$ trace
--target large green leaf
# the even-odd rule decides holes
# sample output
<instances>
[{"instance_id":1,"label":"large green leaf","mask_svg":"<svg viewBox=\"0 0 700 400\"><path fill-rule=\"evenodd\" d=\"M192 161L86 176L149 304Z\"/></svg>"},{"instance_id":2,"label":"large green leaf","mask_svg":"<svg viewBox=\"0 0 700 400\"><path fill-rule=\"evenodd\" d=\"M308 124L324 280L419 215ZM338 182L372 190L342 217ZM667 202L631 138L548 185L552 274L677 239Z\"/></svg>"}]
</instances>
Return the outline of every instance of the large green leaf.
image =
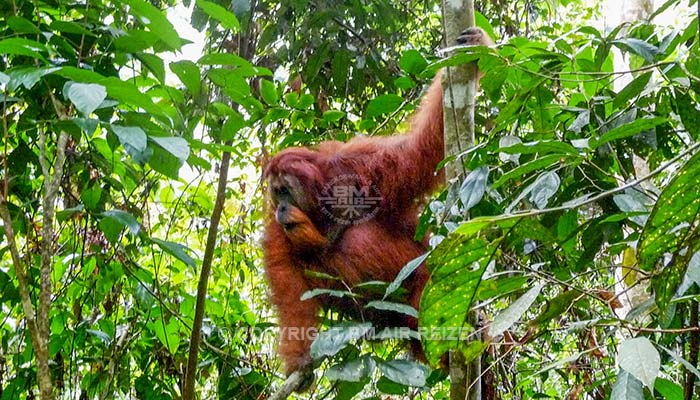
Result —
<instances>
[{"instance_id":1,"label":"large green leaf","mask_svg":"<svg viewBox=\"0 0 700 400\"><path fill-rule=\"evenodd\" d=\"M685 242L688 238L689 234L697 229L700 210L700 155L699 152L687 161L665 188L659 197L648 219L640 238L638 256L642 268L648 271L653 269L657 261L666 253L674 254L687 245Z\"/></svg>"},{"instance_id":2,"label":"large green leaf","mask_svg":"<svg viewBox=\"0 0 700 400\"><path fill-rule=\"evenodd\" d=\"M667 121L667 117L654 117L652 118L640 118L628 124L625 124L610 130L597 139L591 140L590 147L594 149L608 142L633 136L648 130L653 129Z\"/></svg>"},{"instance_id":3,"label":"large green leaf","mask_svg":"<svg viewBox=\"0 0 700 400\"><path fill-rule=\"evenodd\" d=\"M428 260L431 278L424 290L421 300L419 322L422 332L426 332L428 336L422 339L426 356L431 363L437 363L441 356L449 350L458 346L465 333L469 333L474 328L467 324L467 316L484 272L496 249L497 241L488 242L482 238L469 235L454 233L440 244L433 252Z\"/></svg>"},{"instance_id":4,"label":"large green leaf","mask_svg":"<svg viewBox=\"0 0 700 400\"><path fill-rule=\"evenodd\" d=\"M163 250L178 259L183 262L190 267L194 268L196 264L195 260L187 254L186 250L192 251L184 246L178 243L163 240L155 238L151 238L151 241L159 246Z\"/></svg>"},{"instance_id":5,"label":"large green leaf","mask_svg":"<svg viewBox=\"0 0 700 400\"><path fill-rule=\"evenodd\" d=\"M426 381L430 373L430 369L426 366L413 361L403 360L393 360L381 363L377 366L382 375L392 381L404 385L409 386L420 387L425 386Z\"/></svg>"},{"instance_id":6,"label":"large green leaf","mask_svg":"<svg viewBox=\"0 0 700 400\"><path fill-rule=\"evenodd\" d=\"M358 382L371 375L377 365L372 357L364 356L355 360L334 365L326 371L326 377L330 380L339 380L353 382Z\"/></svg>"},{"instance_id":7,"label":"large green leaf","mask_svg":"<svg viewBox=\"0 0 700 400\"><path fill-rule=\"evenodd\" d=\"M0 54L9 55L17 55L26 56L39 59L44 59L42 52L47 52L47 49L45 45L36 41L20 38L10 38L6 39L0 40Z\"/></svg>"},{"instance_id":8,"label":"large green leaf","mask_svg":"<svg viewBox=\"0 0 700 400\"><path fill-rule=\"evenodd\" d=\"M152 136L148 138L157 144L169 153L174 156L182 162L186 161L189 155L190 151L188 143L185 139L178 137L162 137Z\"/></svg>"},{"instance_id":9,"label":"large green leaf","mask_svg":"<svg viewBox=\"0 0 700 400\"><path fill-rule=\"evenodd\" d=\"M368 105L366 111L366 118L373 118L382 115L391 113L397 110L403 104L404 100L401 96L394 94L387 94L378 97L372 100Z\"/></svg>"},{"instance_id":10,"label":"large green leaf","mask_svg":"<svg viewBox=\"0 0 700 400\"><path fill-rule=\"evenodd\" d=\"M199 67L191 61L187 60L181 61L170 63L170 69L177 75L180 80L192 94L193 96L197 97L200 93L202 81L201 79Z\"/></svg>"},{"instance_id":11,"label":"large green leaf","mask_svg":"<svg viewBox=\"0 0 700 400\"><path fill-rule=\"evenodd\" d=\"M69 81L64 86L63 90L64 96L72 102L78 111L79 111L86 117L87 117L102 104L106 97L107 93L104 86L97 84L92 84L80 83Z\"/></svg>"},{"instance_id":12,"label":"large green leaf","mask_svg":"<svg viewBox=\"0 0 700 400\"><path fill-rule=\"evenodd\" d=\"M610 399L613 400L642 400L644 399L642 383L631 374L624 370L621 370L618 374L615 383L612 388Z\"/></svg>"},{"instance_id":13,"label":"large green leaf","mask_svg":"<svg viewBox=\"0 0 700 400\"><path fill-rule=\"evenodd\" d=\"M182 44L179 36L172 25L161 10L159 10L150 3L143 0L121 0L130 6L131 13L138 17L141 23L149 28L150 31L158 35L162 42L166 44L169 50L179 50Z\"/></svg>"},{"instance_id":14,"label":"large green leaf","mask_svg":"<svg viewBox=\"0 0 700 400\"><path fill-rule=\"evenodd\" d=\"M232 30L234 33L240 31L240 24L235 15L225 8L215 3L203 0L196 0L197 6L203 10L210 17L220 22L223 28Z\"/></svg>"},{"instance_id":15,"label":"large green leaf","mask_svg":"<svg viewBox=\"0 0 700 400\"><path fill-rule=\"evenodd\" d=\"M332 356L336 354L346 347L351 342L362 338L371 332L373 325L368 322L363 323L344 323L333 326L327 330L320 332L314 341L311 346L311 355L315 360L325 356Z\"/></svg>"},{"instance_id":16,"label":"large green leaf","mask_svg":"<svg viewBox=\"0 0 700 400\"><path fill-rule=\"evenodd\" d=\"M538 297L544 285L537 285L529 290L522 296L512 303L508 308L504 310L495 317L492 322L489 329L489 333L491 337L496 337L500 335L508 329L519 320L522 316L530 307Z\"/></svg>"},{"instance_id":17,"label":"large green leaf","mask_svg":"<svg viewBox=\"0 0 700 400\"><path fill-rule=\"evenodd\" d=\"M618 356L618 363L622 369L628 372L653 391L654 382L660 371L660 356L657 350L649 340L645 337L638 337L627 340L620 345Z\"/></svg>"}]
</instances>

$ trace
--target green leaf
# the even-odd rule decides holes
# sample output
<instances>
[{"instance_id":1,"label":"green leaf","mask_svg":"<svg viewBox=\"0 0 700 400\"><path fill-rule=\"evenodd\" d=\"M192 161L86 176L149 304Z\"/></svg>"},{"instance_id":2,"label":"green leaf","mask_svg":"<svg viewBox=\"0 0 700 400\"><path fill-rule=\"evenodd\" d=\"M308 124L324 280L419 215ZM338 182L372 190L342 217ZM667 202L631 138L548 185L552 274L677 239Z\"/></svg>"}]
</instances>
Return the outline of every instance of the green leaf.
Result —
<instances>
[{"instance_id":1,"label":"green leaf","mask_svg":"<svg viewBox=\"0 0 700 400\"><path fill-rule=\"evenodd\" d=\"M52 67L40 68L30 67L26 68L15 69L9 72L10 82L10 86L13 88L17 88L21 85L30 90L35 84L39 82L42 77L62 69L59 67Z\"/></svg>"},{"instance_id":2,"label":"green leaf","mask_svg":"<svg viewBox=\"0 0 700 400\"><path fill-rule=\"evenodd\" d=\"M399 65L402 70L409 74L414 75L418 75L427 67L428 63L421 53L416 50L411 49L402 53L399 61Z\"/></svg>"},{"instance_id":3,"label":"green leaf","mask_svg":"<svg viewBox=\"0 0 700 400\"><path fill-rule=\"evenodd\" d=\"M102 216L114 221L129 229L129 230L133 235L137 235L140 230L140 225L136 218L128 212L120 210L110 210L102 212Z\"/></svg>"},{"instance_id":4,"label":"green leaf","mask_svg":"<svg viewBox=\"0 0 700 400\"><path fill-rule=\"evenodd\" d=\"M240 30L240 24L235 15L225 8L215 3L203 0L196 0L196 5L200 8L211 18L219 21L222 27L230 30L236 33Z\"/></svg>"},{"instance_id":5,"label":"green leaf","mask_svg":"<svg viewBox=\"0 0 700 400\"><path fill-rule=\"evenodd\" d=\"M387 288L383 298L385 299L393 293L400 288L404 281L426 260L430 253L426 253L408 262L399 272L396 277Z\"/></svg>"},{"instance_id":6,"label":"green leaf","mask_svg":"<svg viewBox=\"0 0 700 400\"><path fill-rule=\"evenodd\" d=\"M368 356L364 356L354 360L334 365L327 370L325 374L325 377L332 381L339 381L358 382L367 377L371 376L376 366L374 359Z\"/></svg>"},{"instance_id":7,"label":"green leaf","mask_svg":"<svg viewBox=\"0 0 700 400\"><path fill-rule=\"evenodd\" d=\"M301 301L310 299L319 296L323 295L327 295L340 298L349 297L355 297L356 295L351 292L346 290L342 290L324 289L317 288L312 290L307 291L300 297Z\"/></svg>"},{"instance_id":8,"label":"green leaf","mask_svg":"<svg viewBox=\"0 0 700 400\"><path fill-rule=\"evenodd\" d=\"M415 308L410 306L410 305L399 303L384 301L370 301L364 308L373 308L379 310L386 311L390 311L410 316L416 318L418 317L418 312Z\"/></svg>"},{"instance_id":9,"label":"green leaf","mask_svg":"<svg viewBox=\"0 0 700 400\"><path fill-rule=\"evenodd\" d=\"M101 85L91 83L89 84L70 81L64 85L63 90L64 96L72 102L78 111L80 111L86 118L103 103L107 95L105 87Z\"/></svg>"},{"instance_id":10,"label":"green leaf","mask_svg":"<svg viewBox=\"0 0 700 400\"><path fill-rule=\"evenodd\" d=\"M384 377L392 381L406 386L421 387L425 386L428 377L430 373L430 369L426 366L413 361L403 360L392 360L378 364L378 368Z\"/></svg>"},{"instance_id":11,"label":"green leaf","mask_svg":"<svg viewBox=\"0 0 700 400\"><path fill-rule=\"evenodd\" d=\"M48 52L48 51L45 45L36 41L20 38L10 38L6 39L0 40L0 54L7 55L20 55L43 60L44 58L41 52Z\"/></svg>"},{"instance_id":12,"label":"green leaf","mask_svg":"<svg viewBox=\"0 0 700 400\"><path fill-rule=\"evenodd\" d=\"M362 338L372 331L373 325L366 321L365 323L344 323L332 326L327 330L320 332L314 341L311 346L311 356L315 359L319 359L325 356L332 356L336 354L346 347L351 342Z\"/></svg>"},{"instance_id":13,"label":"green leaf","mask_svg":"<svg viewBox=\"0 0 700 400\"><path fill-rule=\"evenodd\" d=\"M194 268L196 267L196 261L191 257L187 253L185 250L192 252L190 249L178 243L163 240L155 238L149 239L154 243L158 245L162 250L173 256L184 263L188 266Z\"/></svg>"},{"instance_id":14,"label":"green leaf","mask_svg":"<svg viewBox=\"0 0 700 400\"><path fill-rule=\"evenodd\" d=\"M261 94L266 103L270 105L275 105L279 102L279 98L275 84L271 81L264 79L261 82Z\"/></svg>"},{"instance_id":15,"label":"green leaf","mask_svg":"<svg viewBox=\"0 0 700 400\"><path fill-rule=\"evenodd\" d=\"M186 60L170 63L170 69L177 75L180 80L195 98L200 95L202 79L201 79L199 67L191 61Z\"/></svg>"},{"instance_id":16,"label":"green leaf","mask_svg":"<svg viewBox=\"0 0 700 400\"><path fill-rule=\"evenodd\" d=\"M89 211L96 211L102 194L102 188L98 185L93 185L93 186L86 188L81 192L80 197L81 201Z\"/></svg>"},{"instance_id":17,"label":"green leaf","mask_svg":"<svg viewBox=\"0 0 700 400\"><path fill-rule=\"evenodd\" d=\"M41 30L33 23L27 19L19 16L11 16L5 20L8 26L16 33L25 34L41 34Z\"/></svg>"},{"instance_id":18,"label":"green leaf","mask_svg":"<svg viewBox=\"0 0 700 400\"><path fill-rule=\"evenodd\" d=\"M667 379L660 377L656 379L654 388L658 392L663 396L665 400L684 400L684 395L683 388L679 385Z\"/></svg>"},{"instance_id":19,"label":"green leaf","mask_svg":"<svg viewBox=\"0 0 700 400\"><path fill-rule=\"evenodd\" d=\"M140 127L126 127L115 125L111 125L112 130L115 134L124 148L128 151L130 147L139 152L146 150L147 144L147 135Z\"/></svg>"},{"instance_id":20,"label":"green leaf","mask_svg":"<svg viewBox=\"0 0 700 400\"><path fill-rule=\"evenodd\" d=\"M639 95L649 82L653 73L649 71L637 77L631 82L624 87L615 97L613 103L613 108L618 109L624 105L631 99Z\"/></svg>"},{"instance_id":21,"label":"green leaf","mask_svg":"<svg viewBox=\"0 0 700 400\"><path fill-rule=\"evenodd\" d=\"M69 21L55 20L51 22L50 27L53 30L64 33L68 33L87 36L95 37L96 35L84 27L80 24L75 22Z\"/></svg>"},{"instance_id":22,"label":"green leaf","mask_svg":"<svg viewBox=\"0 0 700 400\"><path fill-rule=\"evenodd\" d=\"M630 137L652 129L668 121L666 117L653 117L651 118L641 118L634 121L620 126L610 130L597 139L594 139L589 142L591 149L596 149L604 144L612 141Z\"/></svg>"},{"instance_id":23,"label":"green leaf","mask_svg":"<svg viewBox=\"0 0 700 400\"><path fill-rule=\"evenodd\" d=\"M559 177L555 171L546 171L539 176L531 186L530 195L530 199L539 209L543 209L547 207L549 200L559 189L561 181Z\"/></svg>"},{"instance_id":24,"label":"green leaf","mask_svg":"<svg viewBox=\"0 0 700 400\"><path fill-rule=\"evenodd\" d=\"M487 241L480 237L459 234L456 230L432 252L428 260L428 265L431 277L423 292L420 305L419 326L429 332L429 336L438 340L425 340L423 344L426 356L431 363L436 364L444 353L458 346L463 332L470 332L474 328L464 324L482 277L500 240ZM458 336L453 330L459 329Z\"/></svg>"},{"instance_id":25,"label":"green leaf","mask_svg":"<svg viewBox=\"0 0 700 400\"><path fill-rule=\"evenodd\" d=\"M621 370L618 374L610 396L610 400L642 400L644 399L642 382L641 382L625 370Z\"/></svg>"},{"instance_id":26,"label":"green leaf","mask_svg":"<svg viewBox=\"0 0 700 400\"><path fill-rule=\"evenodd\" d=\"M186 161L189 155L190 151L189 146L186 140L182 138L178 137L164 137L150 136L149 139L157 144L166 151L174 156L182 162Z\"/></svg>"},{"instance_id":27,"label":"green leaf","mask_svg":"<svg viewBox=\"0 0 700 400\"><path fill-rule=\"evenodd\" d=\"M509 154L533 154L537 153L542 154L553 153L579 155L579 154L577 149L569 144L559 141L536 141L521 144L517 144L506 147L499 148L499 151Z\"/></svg>"},{"instance_id":28,"label":"green leaf","mask_svg":"<svg viewBox=\"0 0 700 400\"><path fill-rule=\"evenodd\" d=\"M323 113L322 118L324 121L331 122L336 122L345 117L346 113L342 111L336 110L328 110Z\"/></svg>"},{"instance_id":29,"label":"green leaf","mask_svg":"<svg viewBox=\"0 0 700 400\"><path fill-rule=\"evenodd\" d=\"M165 68L163 59L157 55L145 53L136 53L136 58L140 60L151 72L160 83L164 84L166 76L165 73Z\"/></svg>"},{"instance_id":30,"label":"green leaf","mask_svg":"<svg viewBox=\"0 0 700 400\"><path fill-rule=\"evenodd\" d=\"M471 171L461 185L459 192L460 199L464 207L462 211L466 212L480 202L486 190L489 173L489 169L488 166L482 166L473 171Z\"/></svg>"},{"instance_id":31,"label":"green leaf","mask_svg":"<svg viewBox=\"0 0 700 400\"><path fill-rule=\"evenodd\" d=\"M653 390L654 382L660 371L660 356L657 350L649 340L645 337L637 337L625 341L620 346L617 360L621 368L628 372L650 389Z\"/></svg>"},{"instance_id":32,"label":"green leaf","mask_svg":"<svg viewBox=\"0 0 700 400\"><path fill-rule=\"evenodd\" d=\"M522 179L531 172L539 170L547 169L554 165L566 160L567 159L572 158L577 161L578 161L582 158L578 156L574 157L567 155L554 154L552 155L547 155L536 159L524 164L521 166L507 172L492 184L492 189L497 189L509 181L515 179Z\"/></svg>"},{"instance_id":33,"label":"green leaf","mask_svg":"<svg viewBox=\"0 0 700 400\"><path fill-rule=\"evenodd\" d=\"M147 327L152 331L164 347L172 354L176 353L180 343L179 326L177 319L173 317L167 324L160 319L153 321L147 323Z\"/></svg>"},{"instance_id":34,"label":"green leaf","mask_svg":"<svg viewBox=\"0 0 700 400\"><path fill-rule=\"evenodd\" d=\"M654 62L657 55L661 53L657 47L645 41L634 38L626 38L622 39L618 39L611 42L622 50L625 50L635 54L641 57L646 61L650 63Z\"/></svg>"},{"instance_id":35,"label":"green leaf","mask_svg":"<svg viewBox=\"0 0 700 400\"><path fill-rule=\"evenodd\" d=\"M180 49L181 45L181 39L172 25L168 20L161 10L159 10L149 3L143 0L121 0L130 6L130 13L136 16L143 25L147 26L150 31L158 36L161 41L167 45L169 50L175 51Z\"/></svg>"},{"instance_id":36,"label":"green leaf","mask_svg":"<svg viewBox=\"0 0 700 400\"><path fill-rule=\"evenodd\" d=\"M680 117L684 127L693 139L697 140L700 135L700 110L698 110L698 104L693 100L689 94L681 94L677 92L676 95L676 101L675 103L677 112Z\"/></svg>"},{"instance_id":37,"label":"green leaf","mask_svg":"<svg viewBox=\"0 0 700 400\"><path fill-rule=\"evenodd\" d=\"M141 108L151 114L158 116L165 115L162 109L154 103L150 96L141 92L137 86L130 82L123 81L115 77L111 77L100 80L100 84L104 85L107 90L108 95L116 100L121 104L130 106L134 108Z\"/></svg>"},{"instance_id":38,"label":"green leaf","mask_svg":"<svg viewBox=\"0 0 700 400\"><path fill-rule=\"evenodd\" d=\"M387 94L378 97L372 100L368 105L366 109L365 116L368 118L372 118L386 114L389 114L394 112L400 108L404 101L404 100L401 96L394 94Z\"/></svg>"},{"instance_id":39,"label":"green leaf","mask_svg":"<svg viewBox=\"0 0 700 400\"><path fill-rule=\"evenodd\" d=\"M668 184L659 197L640 236L638 257L642 268L647 271L653 270L656 263L665 253L673 254L681 250L688 231L692 227L697 226L700 210L700 152L691 157Z\"/></svg>"},{"instance_id":40,"label":"green leaf","mask_svg":"<svg viewBox=\"0 0 700 400\"><path fill-rule=\"evenodd\" d=\"M489 329L489 335L492 337L497 337L507 330L521 318L538 297L544 285L537 285L529 290L522 296L512 303L509 307L498 314L493 320Z\"/></svg>"}]
</instances>

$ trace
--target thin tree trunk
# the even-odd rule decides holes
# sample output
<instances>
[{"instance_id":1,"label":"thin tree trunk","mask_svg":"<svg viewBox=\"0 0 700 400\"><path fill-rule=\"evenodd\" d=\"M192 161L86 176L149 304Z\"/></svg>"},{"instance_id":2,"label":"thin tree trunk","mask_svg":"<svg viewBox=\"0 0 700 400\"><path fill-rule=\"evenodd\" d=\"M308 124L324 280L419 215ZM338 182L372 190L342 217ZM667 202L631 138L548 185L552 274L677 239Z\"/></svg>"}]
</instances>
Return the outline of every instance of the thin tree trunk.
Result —
<instances>
[{"instance_id":1,"label":"thin tree trunk","mask_svg":"<svg viewBox=\"0 0 700 400\"><path fill-rule=\"evenodd\" d=\"M474 132L475 98L477 87L477 71L475 63L456 67L447 68L443 76L444 109L443 107L445 153L446 157L452 157L460 154L473 146L475 141ZM451 400L481 400L481 361L479 357L467 364L461 352L454 350L450 352L450 378L451 382L450 395ZM472 0L443 1L443 23L445 35L446 46L453 45L462 31L469 27L475 26L474 9L474 4ZM446 165L446 179L448 183L454 180L462 178L467 173L460 158L455 161ZM472 326L476 326L478 316L470 311L466 322Z\"/></svg>"}]
</instances>

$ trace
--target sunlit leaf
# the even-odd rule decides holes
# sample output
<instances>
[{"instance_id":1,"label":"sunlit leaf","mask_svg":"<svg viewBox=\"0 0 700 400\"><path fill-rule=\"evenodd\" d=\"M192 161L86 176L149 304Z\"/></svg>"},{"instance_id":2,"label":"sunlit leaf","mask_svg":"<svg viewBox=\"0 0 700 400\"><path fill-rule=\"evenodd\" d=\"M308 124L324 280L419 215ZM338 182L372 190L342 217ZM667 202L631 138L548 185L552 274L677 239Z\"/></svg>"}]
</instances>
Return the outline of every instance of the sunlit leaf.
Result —
<instances>
[{"instance_id":1,"label":"sunlit leaf","mask_svg":"<svg viewBox=\"0 0 700 400\"><path fill-rule=\"evenodd\" d=\"M184 246L178 243L163 240L155 238L149 239L163 250L174 257L183 262L187 265L193 268L196 266L196 261L190 256L189 256L185 250L192 251Z\"/></svg>"},{"instance_id":2,"label":"sunlit leaf","mask_svg":"<svg viewBox=\"0 0 700 400\"><path fill-rule=\"evenodd\" d=\"M386 311L390 311L410 316L416 318L418 317L418 311L414 308L409 305L405 304L385 301L370 301L364 308L373 308L379 310Z\"/></svg>"},{"instance_id":3,"label":"sunlit leaf","mask_svg":"<svg viewBox=\"0 0 700 400\"><path fill-rule=\"evenodd\" d=\"M493 320L489 328L489 333L491 337L497 337L507 330L520 319L538 297L544 285L538 285L533 287L515 301L506 309L499 313Z\"/></svg>"},{"instance_id":4,"label":"sunlit leaf","mask_svg":"<svg viewBox=\"0 0 700 400\"><path fill-rule=\"evenodd\" d=\"M464 211L466 212L480 202L486 190L489 173L489 168L486 166L482 166L469 173L469 174L463 182L460 188L459 193L460 198L464 207Z\"/></svg>"},{"instance_id":5,"label":"sunlit leaf","mask_svg":"<svg viewBox=\"0 0 700 400\"><path fill-rule=\"evenodd\" d=\"M377 366L382 375L392 381L404 385L409 386L420 387L425 386L426 380L430 373L430 369L426 366L416 362L405 360L392 360L387 362L379 363Z\"/></svg>"},{"instance_id":6,"label":"sunlit leaf","mask_svg":"<svg viewBox=\"0 0 700 400\"><path fill-rule=\"evenodd\" d=\"M610 397L611 400L642 400L644 399L642 383L631 374L624 370L621 370L618 374L612 389Z\"/></svg>"},{"instance_id":7,"label":"sunlit leaf","mask_svg":"<svg viewBox=\"0 0 700 400\"><path fill-rule=\"evenodd\" d=\"M667 121L667 118L663 117L655 117L651 118L642 118L615 128L607 132L597 139L589 141L591 148L594 149L601 146L606 143L617 140L630 137L641 133L645 131L653 129Z\"/></svg>"},{"instance_id":8,"label":"sunlit leaf","mask_svg":"<svg viewBox=\"0 0 700 400\"><path fill-rule=\"evenodd\" d=\"M130 6L130 11L133 15L137 16L141 23L149 28L151 32L157 35L164 43L168 45L169 50L179 50L181 46L181 39L162 11L161 11L148 2L141 0L121 0Z\"/></svg>"},{"instance_id":9,"label":"sunlit leaf","mask_svg":"<svg viewBox=\"0 0 700 400\"><path fill-rule=\"evenodd\" d=\"M375 360L370 357L361 357L355 360L334 365L328 369L325 373L326 378L333 381L337 380L354 382L358 382L372 374L376 366Z\"/></svg>"},{"instance_id":10,"label":"sunlit leaf","mask_svg":"<svg viewBox=\"0 0 700 400\"><path fill-rule=\"evenodd\" d=\"M333 356L339 352L352 342L365 337L373 328L371 323L367 322L365 323L345 323L335 325L324 331L320 332L314 341L311 346L311 355L315 360L326 356Z\"/></svg>"},{"instance_id":11,"label":"sunlit leaf","mask_svg":"<svg viewBox=\"0 0 700 400\"><path fill-rule=\"evenodd\" d=\"M649 388L653 390L654 382L660 371L660 357L658 352L651 342L645 337L637 337L624 341L620 346L618 357L618 363L620 367L631 374Z\"/></svg>"},{"instance_id":12,"label":"sunlit leaf","mask_svg":"<svg viewBox=\"0 0 700 400\"><path fill-rule=\"evenodd\" d=\"M189 155L190 151L189 146L186 140L182 138L178 137L160 137L152 136L148 138L160 146L165 150L177 158L181 161L186 161Z\"/></svg>"},{"instance_id":13,"label":"sunlit leaf","mask_svg":"<svg viewBox=\"0 0 700 400\"><path fill-rule=\"evenodd\" d=\"M215 3L203 0L196 0L197 6L203 10L208 15L212 18L220 22L220 23L223 28L232 30L234 33L240 31L240 23L234 14L225 8Z\"/></svg>"},{"instance_id":14,"label":"sunlit leaf","mask_svg":"<svg viewBox=\"0 0 700 400\"><path fill-rule=\"evenodd\" d=\"M87 117L102 104L107 95L105 87L98 84L89 84L73 82L68 81L64 86L63 91L65 97L71 101L78 110L86 117Z\"/></svg>"},{"instance_id":15,"label":"sunlit leaf","mask_svg":"<svg viewBox=\"0 0 700 400\"><path fill-rule=\"evenodd\" d=\"M404 100L401 96L394 94L387 94L378 97L372 100L368 105L365 114L367 118L373 118L382 115L391 113L397 110L403 104Z\"/></svg>"}]
</instances>

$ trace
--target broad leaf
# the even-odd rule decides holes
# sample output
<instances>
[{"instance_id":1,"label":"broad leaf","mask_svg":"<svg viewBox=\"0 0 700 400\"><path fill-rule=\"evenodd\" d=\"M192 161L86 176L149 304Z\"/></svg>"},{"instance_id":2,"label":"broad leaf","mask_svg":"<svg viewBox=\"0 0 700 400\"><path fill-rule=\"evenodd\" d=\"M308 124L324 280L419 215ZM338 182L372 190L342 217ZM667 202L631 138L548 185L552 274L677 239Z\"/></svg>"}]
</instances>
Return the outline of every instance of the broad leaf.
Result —
<instances>
[{"instance_id":1,"label":"broad leaf","mask_svg":"<svg viewBox=\"0 0 700 400\"><path fill-rule=\"evenodd\" d=\"M405 100L402 97L395 94L387 94L378 97L372 100L368 105L365 114L366 118L372 118L386 114L389 114L399 109Z\"/></svg>"},{"instance_id":2,"label":"broad leaf","mask_svg":"<svg viewBox=\"0 0 700 400\"><path fill-rule=\"evenodd\" d=\"M642 383L631 374L624 370L620 370L618 374L610 396L610 400L642 400L644 399Z\"/></svg>"},{"instance_id":3,"label":"broad leaf","mask_svg":"<svg viewBox=\"0 0 700 400\"><path fill-rule=\"evenodd\" d=\"M675 177L670 181L659 197L655 205L640 237L638 257L642 268L648 271L653 269L656 263L664 253L674 253L682 249L687 234L697 225L700 211L700 164L700 152L691 158L677 173Z\"/></svg>"},{"instance_id":4,"label":"broad leaf","mask_svg":"<svg viewBox=\"0 0 700 400\"><path fill-rule=\"evenodd\" d=\"M355 360L334 365L327 370L325 374L326 378L333 381L342 380L340 381L358 382L372 374L376 366L376 364L373 358L367 356L363 356Z\"/></svg>"},{"instance_id":5,"label":"broad leaf","mask_svg":"<svg viewBox=\"0 0 700 400\"><path fill-rule=\"evenodd\" d=\"M385 301L370 301L364 308L373 308L379 310L386 311L390 311L410 316L416 318L418 317L418 311L414 308L409 305L405 304Z\"/></svg>"},{"instance_id":6,"label":"broad leaf","mask_svg":"<svg viewBox=\"0 0 700 400\"><path fill-rule=\"evenodd\" d=\"M618 355L618 363L624 370L628 372L640 381L651 390L653 390L654 382L660 371L660 356L657 350L649 340L645 336L629 339L621 344Z\"/></svg>"},{"instance_id":7,"label":"broad leaf","mask_svg":"<svg viewBox=\"0 0 700 400\"><path fill-rule=\"evenodd\" d=\"M167 45L169 50L179 50L181 46L181 40L179 36L172 25L161 11L148 2L141 0L121 0L125 3L129 5L131 14L137 16L141 23L149 28L151 32L155 34Z\"/></svg>"},{"instance_id":8,"label":"broad leaf","mask_svg":"<svg viewBox=\"0 0 700 400\"><path fill-rule=\"evenodd\" d=\"M442 354L458 346L465 333L469 333L474 328L465 323L482 277L498 244L497 240L487 241L478 237L462 235L455 232L433 251L428 261L431 278L424 290L420 305L419 324L421 328L428 331L434 340L423 341L426 356L431 363L437 363Z\"/></svg>"},{"instance_id":9,"label":"broad leaf","mask_svg":"<svg viewBox=\"0 0 700 400\"><path fill-rule=\"evenodd\" d=\"M529 290L522 296L512 303L508 308L504 310L495 317L492 322L489 329L489 335L492 337L497 337L507 330L520 319L538 297L544 285L537 285Z\"/></svg>"},{"instance_id":10,"label":"broad leaf","mask_svg":"<svg viewBox=\"0 0 700 400\"><path fill-rule=\"evenodd\" d=\"M459 195L464 207L463 211L467 211L480 202L486 190L489 173L489 168L486 166L482 166L473 171L471 171L460 187Z\"/></svg>"},{"instance_id":11,"label":"broad leaf","mask_svg":"<svg viewBox=\"0 0 700 400\"><path fill-rule=\"evenodd\" d=\"M158 245L161 249L183 262L187 265L193 268L196 266L195 260L186 253L185 250L192 251L184 246L178 243L163 240L155 238L149 239L154 243Z\"/></svg>"},{"instance_id":12,"label":"broad leaf","mask_svg":"<svg viewBox=\"0 0 700 400\"><path fill-rule=\"evenodd\" d=\"M64 86L63 90L64 96L72 102L78 111L79 111L86 117L87 117L100 106L107 96L107 92L104 86L97 84L92 84L80 83L69 81Z\"/></svg>"},{"instance_id":13,"label":"broad leaf","mask_svg":"<svg viewBox=\"0 0 700 400\"><path fill-rule=\"evenodd\" d=\"M187 142L185 139L178 137L159 137L151 136L150 139L182 162L186 161L189 155L190 150Z\"/></svg>"},{"instance_id":14,"label":"broad leaf","mask_svg":"<svg viewBox=\"0 0 700 400\"><path fill-rule=\"evenodd\" d=\"M351 342L365 337L374 328L370 322L364 323L346 323L335 325L327 330L320 332L314 341L311 346L311 356L315 359L319 359L325 356L332 356L336 354L346 347Z\"/></svg>"},{"instance_id":15,"label":"broad leaf","mask_svg":"<svg viewBox=\"0 0 700 400\"><path fill-rule=\"evenodd\" d=\"M392 381L403 385L417 387L425 386L428 377L430 373L430 369L426 366L413 361L401 360L393 360L378 364L378 368L382 375Z\"/></svg>"},{"instance_id":16,"label":"broad leaf","mask_svg":"<svg viewBox=\"0 0 700 400\"><path fill-rule=\"evenodd\" d=\"M147 146L147 135L140 127L125 127L116 125L112 125L111 127L113 131L118 138L123 147L128 150L129 146L130 147L139 152L143 152Z\"/></svg>"},{"instance_id":17,"label":"broad leaf","mask_svg":"<svg viewBox=\"0 0 700 400\"><path fill-rule=\"evenodd\" d=\"M194 63L188 60L175 62L170 64L170 69L177 75L180 80L190 92L193 96L197 97L201 90L201 86L202 82L199 67Z\"/></svg>"},{"instance_id":18,"label":"broad leaf","mask_svg":"<svg viewBox=\"0 0 700 400\"><path fill-rule=\"evenodd\" d=\"M215 3L203 0L197 0L196 2L197 6L203 10L208 15L212 18L220 22L223 28L232 30L235 33L240 30L240 23L234 14L227 9Z\"/></svg>"},{"instance_id":19,"label":"broad leaf","mask_svg":"<svg viewBox=\"0 0 700 400\"><path fill-rule=\"evenodd\" d=\"M590 147L594 149L599 147L606 143L616 140L630 137L655 128L660 125L666 122L668 118L662 117L655 117L651 118L644 118L638 119L630 123L612 129L604 134L596 140L590 140Z\"/></svg>"}]
</instances>

